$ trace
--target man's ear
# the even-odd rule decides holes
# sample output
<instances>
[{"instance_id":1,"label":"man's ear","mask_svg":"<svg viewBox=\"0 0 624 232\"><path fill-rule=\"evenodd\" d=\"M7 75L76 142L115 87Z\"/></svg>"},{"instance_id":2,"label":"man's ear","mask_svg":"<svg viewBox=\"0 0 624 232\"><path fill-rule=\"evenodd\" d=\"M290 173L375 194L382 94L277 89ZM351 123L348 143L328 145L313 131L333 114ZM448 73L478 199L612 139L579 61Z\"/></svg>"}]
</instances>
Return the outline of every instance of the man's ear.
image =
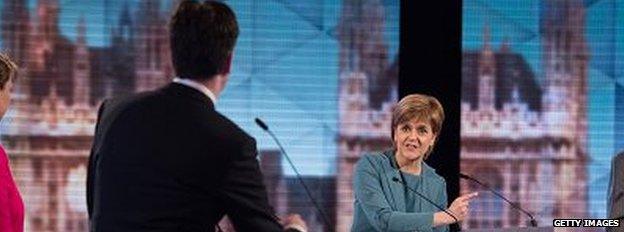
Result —
<instances>
[{"instance_id":1,"label":"man's ear","mask_svg":"<svg viewBox=\"0 0 624 232\"><path fill-rule=\"evenodd\" d=\"M230 53L227 58L226 62L225 62L223 67L221 71L221 74L227 75L231 73L231 70L233 58L233 53Z\"/></svg>"}]
</instances>

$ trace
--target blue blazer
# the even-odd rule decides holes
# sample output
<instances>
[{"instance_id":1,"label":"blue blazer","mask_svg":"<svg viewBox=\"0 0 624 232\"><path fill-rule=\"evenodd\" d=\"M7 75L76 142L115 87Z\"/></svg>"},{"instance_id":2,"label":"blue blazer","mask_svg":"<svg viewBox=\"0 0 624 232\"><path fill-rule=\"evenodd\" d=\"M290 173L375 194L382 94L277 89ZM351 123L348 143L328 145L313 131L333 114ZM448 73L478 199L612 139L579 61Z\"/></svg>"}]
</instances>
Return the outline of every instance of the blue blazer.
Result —
<instances>
[{"instance_id":1,"label":"blue blazer","mask_svg":"<svg viewBox=\"0 0 624 232\"><path fill-rule=\"evenodd\" d=\"M394 182L393 178L402 179L396 164L393 150L381 153L364 155L355 165L353 186L354 194L354 218L351 231L439 231L448 231L448 226L432 227L434 213L440 210L408 189L400 183ZM410 186L440 206L446 208L447 204L446 184L444 179L436 173L434 169L423 163L421 186ZM406 194L415 194L409 197L415 198L419 201L410 208L406 207ZM411 175L404 172L403 175Z\"/></svg>"}]
</instances>

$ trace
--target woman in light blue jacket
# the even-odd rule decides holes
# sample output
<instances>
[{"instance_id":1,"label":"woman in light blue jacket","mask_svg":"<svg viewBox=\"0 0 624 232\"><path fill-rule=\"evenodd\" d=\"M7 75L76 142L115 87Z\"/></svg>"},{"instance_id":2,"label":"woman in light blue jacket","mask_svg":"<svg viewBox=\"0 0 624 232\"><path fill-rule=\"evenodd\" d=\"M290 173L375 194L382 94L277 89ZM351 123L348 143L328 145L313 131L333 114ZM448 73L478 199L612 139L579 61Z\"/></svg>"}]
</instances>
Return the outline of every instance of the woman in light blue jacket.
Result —
<instances>
[{"instance_id":1,"label":"woman in light blue jacket","mask_svg":"<svg viewBox=\"0 0 624 232\"><path fill-rule=\"evenodd\" d=\"M432 151L444 119L443 108L437 99L426 95L412 94L402 99L394 109L392 115L391 136L395 149L378 154L366 154L356 164L354 174L354 219L351 231L448 231L448 225L463 220L466 216L470 199L476 196L475 192L458 197L447 209L446 183L443 178L434 172L435 170L423 162Z\"/></svg>"}]
</instances>

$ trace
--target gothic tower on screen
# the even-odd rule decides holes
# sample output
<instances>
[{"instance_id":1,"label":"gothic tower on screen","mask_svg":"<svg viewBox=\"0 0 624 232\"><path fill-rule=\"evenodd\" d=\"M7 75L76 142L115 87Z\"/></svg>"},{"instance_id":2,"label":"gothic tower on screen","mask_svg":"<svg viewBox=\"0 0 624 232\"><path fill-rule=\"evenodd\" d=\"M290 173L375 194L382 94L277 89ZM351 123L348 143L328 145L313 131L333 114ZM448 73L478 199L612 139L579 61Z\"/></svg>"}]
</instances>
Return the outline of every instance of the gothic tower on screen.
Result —
<instances>
[{"instance_id":1,"label":"gothic tower on screen","mask_svg":"<svg viewBox=\"0 0 624 232\"><path fill-rule=\"evenodd\" d=\"M25 231L76 232L88 231L85 195L85 181L87 160L92 140L98 107L104 98L127 94L140 90L152 90L166 84L172 76L168 46L166 15L155 0L141 0L142 9L132 13L127 5L123 6L118 22L104 26L102 33L87 33L91 18L75 14L78 19L73 29L74 39L61 32L60 25L60 6L58 0L38 0L31 11L26 0L10 0L4 2L1 11L1 23L2 49L14 59L19 67L19 76L14 86L12 104L1 125L2 143L9 155L13 173L25 203ZM110 43L100 47L89 46L89 37L107 35Z\"/></svg>"},{"instance_id":2,"label":"gothic tower on screen","mask_svg":"<svg viewBox=\"0 0 624 232\"><path fill-rule=\"evenodd\" d=\"M461 165L462 172L472 175L488 183L495 189L500 191L515 203L536 215L540 225L547 225L555 218L578 218L587 216L587 175L586 166L588 162L587 119L588 50L585 38L585 8L582 1L553 1L542 1L540 6L541 66L541 78L532 69L524 57L514 51L508 43L504 42L497 48L490 42L492 29L487 24L483 30L483 44L480 50L463 52L462 64ZM472 213L463 228L492 228L526 226L527 218L491 194L483 194L471 204ZM478 186L462 181L461 186L462 193L481 190Z\"/></svg>"},{"instance_id":3,"label":"gothic tower on screen","mask_svg":"<svg viewBox=\"0 0 624 232\"><path fill-rule=\"evenodd\" d=\"M139 4L138 18L135 30L136 32L136 41L135 46L137 50L136 57L136 75L142 78L137 78L136 87L136 91L140 91L153 90L168 83L172 77L172 65L170 61L169 40L166 17L160 12L160 1L148 0L142 0Z\"/></svg>"},{"instance_id":4,"label":"gothic tower on screen","mask_svg":"<svg viewBox=\"0 0 624 232\"><path fill-rule=\"evenodd\" d=\"M388 48L383 36L385 24L385 10L382 2L378 0L359 1L355 0L344 0L338 31L338 37L340 48L339 59L339 120L338 145L338 173L336 191L337 206L336 231L349 231L352 222L353 210L353 193L352 189L354 165L362 154L372 151L381 151L390 147L390 131L391 109L397 98L398 59L393 61L388 57Z\"/></svg>"}]
</instances>

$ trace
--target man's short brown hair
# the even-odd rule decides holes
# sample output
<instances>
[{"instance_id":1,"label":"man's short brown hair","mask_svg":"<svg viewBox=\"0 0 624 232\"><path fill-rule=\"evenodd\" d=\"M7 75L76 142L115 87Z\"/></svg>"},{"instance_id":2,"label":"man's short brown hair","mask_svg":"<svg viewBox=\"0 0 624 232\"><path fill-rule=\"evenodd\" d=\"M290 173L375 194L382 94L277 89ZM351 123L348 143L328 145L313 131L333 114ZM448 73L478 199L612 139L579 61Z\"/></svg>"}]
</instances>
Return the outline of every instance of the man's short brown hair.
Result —
<instances>
[{"instance_id":1,"label":"man's short brown hair","mask_svg":"<svg viewBox=\"0 0 624 232\"><path fill-rule=\"evenodd\" d=\"M227 66L228 58L232 53L239 33L238 25L234 12L225 4L215 1L206 1L202 2L186 0L180 3L172 17L170 24L170 42L173 66L177 76L181 78L198 79L207 79L212 77L217 74L222 73Z\"/></svg>"}]
</instances>

